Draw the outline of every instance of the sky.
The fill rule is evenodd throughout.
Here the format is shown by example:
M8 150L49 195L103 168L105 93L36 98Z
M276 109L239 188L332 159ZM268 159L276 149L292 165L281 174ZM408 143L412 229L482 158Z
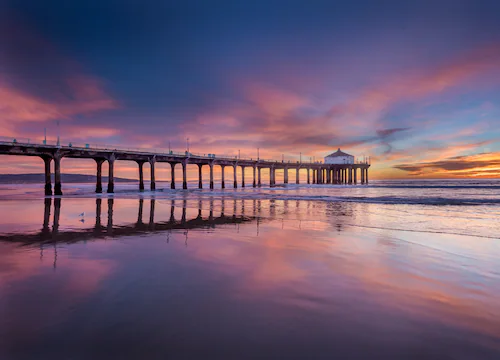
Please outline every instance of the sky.
M320 159L339 148L361 159L370 155L372 179L401 178L496 177L500 174L500 2L484 0L385 1L255 0L110 1L105 0L35 1L3 0L0 4L0 137L42 141L45 128L49 139L55 139L59 131L62 144L111 144L126 147L185 150L187 137L192 153L209 153L256 158L258 148L262 159ZM42 173L43 166L41 159L2 156L0 173ZM94 174L96 165L90 160L66 160L62 172ZM118 169L117 175L136 178L138 166L127 162Z

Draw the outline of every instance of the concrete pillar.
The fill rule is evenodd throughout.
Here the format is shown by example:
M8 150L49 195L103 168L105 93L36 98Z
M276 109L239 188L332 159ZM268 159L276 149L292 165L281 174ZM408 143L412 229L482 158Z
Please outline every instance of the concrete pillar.
M144 191L144 181L143 170L143 166L144 162L140 161L136 163L138 163L139 171L139 189L140 191Z
M300 172L300 168L299 166L296 170L296 184L299 184L300 183L299 174L300 176L299 170Z
M327 169L326 172L327 172L326 177L327 184L331 184L331 173L330 169Z
M95 159L97 167L96 182L96 188L95 192L98 193L102 193L102 165L104 161L104 159Z
M364 169L362 168L360 168L361 182L361 184L364 184L365 182L364 173Z
M225 165L221 165L221 188L224 189L225 187Z
M170 163L171 167L171 189L175 189L175 165L177 164L173 163Z
M202 164L198 164L198 171L199 179L198 188L201 189L203 188L202 181Z
M284 168L284 184L288 184L288 168L286 165Z
M183 189L187 189L187 160L185 160L182 162L183 180Z
M234 183L233 187L236 188L237 188L237 165L234 165L233 168L234 171L233 172Z
M350 167L346 170L348 170L348 183L351 184L352 184L352 167Z
M155 173L155 164L156 160L157 159L153 158L149 160L150 166L150 181L151 181L150 185L150 189L151 191L155 191L156 190Z
M61 161L62 157L60 156L55 156L54 159L55 182L54 189L54 195L62 195L61 176Z
M307 168L307 184L310 184L310 170L311 169Z
M258 186L261 187L261 167L258 167Z
M357 184L357 168L358 167L354 166L353 171L353 180L354 184Z
M274 183L275 179L274 178L275 176L274 167L270 167L270 186L272 186L276 183Z
M44 191L46 196L51 196L52 194L51 175L50 166L52 159L53 158L47 157L43 157L45 172L45 191Z
M316 178L315 171L316 171L315 169L311 169L312 173L312 183L315 184L316 184Z
M256 185L256 166L253 166L253 185L252 185L255 189Z
M107 193L114 193L114 164L115 160L114 157L111 157L108 161L109 168L108 173L108 182Z
M366 168L366 177L365 182L367 185L369 181L368 180L368 168Z
M210 182L209 187L210 189L214 189L214 176L213 169L214 165L213 163L209 163L210 175Z
M245 187L245 167L243 166L241 166L242 172L242 187Z

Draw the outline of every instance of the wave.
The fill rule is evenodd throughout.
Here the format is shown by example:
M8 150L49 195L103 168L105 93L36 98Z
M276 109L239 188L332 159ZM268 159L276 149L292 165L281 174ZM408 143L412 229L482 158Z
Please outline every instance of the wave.
M141 193L141 196L169 199L172 198L183 198L187 196L194 195L200 196L204 198L232 198L248 200L271 200L284 201L288 200L297 201L347 202L354 203L397 205L422 205L445 206L461 206L500 205L500 198L460 198L438 197L409 197L387 196L375 196L371 197L361 196L341 196L319 195L302 195L281 193L277 193L234 191L215 190L211 191L194 189L180 191L167 189L169 190L146 191ZM131 195L135 197L140 193L136 191L132 191L122 190L110 196L126 196ZM81 196L86 194L75 194L75 196ZM98 196L109 196L106 194L102 194Z

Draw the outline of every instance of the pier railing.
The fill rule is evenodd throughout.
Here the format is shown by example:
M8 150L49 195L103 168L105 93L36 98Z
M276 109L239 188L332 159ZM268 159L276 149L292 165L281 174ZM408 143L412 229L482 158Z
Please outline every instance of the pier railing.
M219 154L204 154L185 151L181 152L169 149L152 147L148 148L126 147L107 144L98 144L74 142L61 142L51 139L44 140L25 138L17 138L0 136L0 144L7 144L12 145L17 144L26 146L57 147L64 149L93 150L100 151L116 151L140 154L156 154L160 155L208 159L248 161L257 161L273 163L302 164L320 164L325 163L322 161L304 160L283 160L256 158L242 158L235 155ZM356 160L354 164L370 164L369 160Z

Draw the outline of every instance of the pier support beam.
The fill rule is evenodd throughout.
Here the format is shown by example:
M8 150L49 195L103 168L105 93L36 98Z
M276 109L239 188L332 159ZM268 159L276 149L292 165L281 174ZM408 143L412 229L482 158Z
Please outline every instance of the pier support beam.
M198 164L198 175L199 177L198 188L201 189L203 188L202 181L202 164Z
M253 183L252 185L254 189L256 186L256 166L253 166Z
M175 165L177 164L173 163L170 163L171 167L171 189L175 189Z
M261 187L261 167L258 167L258 187Z
M96 188L95 192L98 193L102 193L102 165L105 160L103 159L95 159L97 167L96 182Z
M300 180L299 182L299 174L300 168L299 166L296 170L296 184L299 184Z
M213 169L214 165L212 161L210 164L209 162L210 176L210 182L209 187L210 189L214 189L214 176Z
M362 186L363 185L365 184L364 169L362 168L360 168L361 182Z
M366 168L365 171L366 171L365 182L367 185L368 183L368 168Z
M144 162L142 161L138 161L137 164L138 164L139 174L139 189L140 191L144 191L144 181L143 168Z
M357 183L357 167L354 167L353 172L353 181L356 186Z
M150 189L151 191L155 191L156 190L155 175L155 168L156 158L154 157L149 160L150 166L150 181L151 181L150 185Z
M52 158L47 156L42 158L44 162L45 176L45 189L44 191L46 196L51 196L52 194L51 175L50 166L52 159Z
M331 184L331 170L329 169L325 170L327 171L327 175L326 178L327 184Z
M310 170L311 169L307 168L307 184L310 184Z
M225 165L221 165L221 188L224 189L225 187Z
M114 193L114 166L115 158L116 157L112 156L108 159L109 170L108 171L108 182L107 193Z
M242 179L241 183L242 187L245 187L245 167L243 166L241 166L242 172Z
M351 184L352 184L352 167L349 167L348 170L348 183Z
M54 157L54 167L55 177L54 175L55 180L54 191L54 195L62 195L61 176L61 164L62 156L58 155L57 155L55 156Z
M316 184L316 177L315 173L316 171L315 169L311 169L312 175L311 173L312 177L312 184Z
M275 171L274 167L270 167L270 186L274 186L275 184Z
M284 184L288 184L288 168L286 165L284 168Z
M183 180L183 189L187 189L187 160L186 160L182 162Z
M234 165L233 168L234 182L233 186L236 190L237 186L237 165Z

